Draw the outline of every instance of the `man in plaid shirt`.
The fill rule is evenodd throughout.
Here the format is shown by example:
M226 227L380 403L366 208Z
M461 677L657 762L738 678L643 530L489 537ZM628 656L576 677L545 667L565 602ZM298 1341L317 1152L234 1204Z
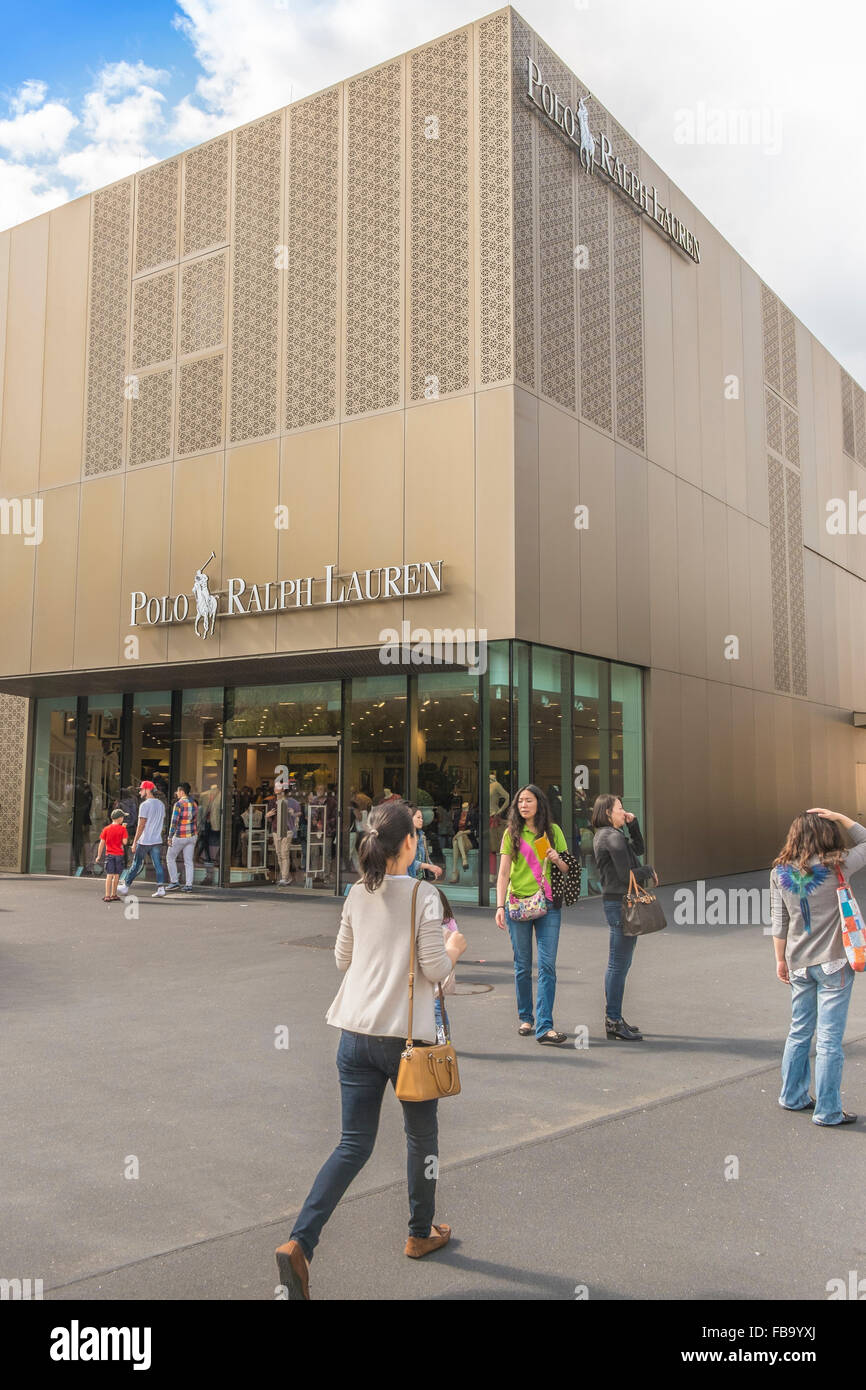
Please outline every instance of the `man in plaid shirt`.
M169 846L167 854L167 864L170 880L166 892L178 891L180 887L177 860L179 853L183 853L186 883L182 891L191 892L194 876L194 852L197 834L197 805L190 795L190 783L183 783L178 786L169 829Z

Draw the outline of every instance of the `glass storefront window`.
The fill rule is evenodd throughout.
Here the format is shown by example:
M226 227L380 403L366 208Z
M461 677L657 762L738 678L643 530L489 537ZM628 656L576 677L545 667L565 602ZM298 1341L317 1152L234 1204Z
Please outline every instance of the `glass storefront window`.
M511 719L509 642L503 641L488 644L488 709L489 755L488 799L489 817L488 897L495 888L499 854L510 800L516 790L511 763Z
M71 874L73 865L73 826L75 791L76 701L74 696L49 700L39 699L36 709L29 867L32 873Z
M89 696L85 734L84 773L79 788L79 801L76 818L81 827L81 867L87 867L94 857L101 831L109 822L112 810L121 803L122 711L122 695Z
M178 781L189 783L192 796L198 806L197 827L198 831L194 854L195 881L210 885L218 881L223 737L223 688L216 687L184 691L182 695L180 719L178 765L179 769Z
M227 719L225 733L226 738L313 736L319 734L336 735L340 733L341 687L339 680L320 683L240 687L227 691Z
M395 674L381 677L354 677L351 682L349 713L351 728L351 750L344 780L345 795L343 865L345 881L356 882L360 871L356 850L357 841L371 807L393 796L405 797L408 785L406 757L407 679L405 675Z
M643 828L643 730L642 707L642 672L637 668L611 663L610 739L611 753L611 792L620 797L624 808L637 816Z
M547 796L554 822L563 829L568 840L569 830L570 808L564 807L563 788L568 786L569 765L562 760L568 757L567 732L563 728L563 708L568 718L569 703L563 697L563 691L567 689L569 658L566 653L534 645L532 653L532 689L531 722L533 746L533 780Z
M602 767L599 724L599 692L604 683L600 678L601 662L581 656L574 656L572 716L573 756L572 790L573 794L573 846L583 865L582 896L600 891L592 850L593 833L590 822L593 803L602 790ZM607 780L607 764L605 760L603 772Z
M131 766L130 783L136 793L142 780L153 780L160 796L168 801L170 790L172 731L172 705L170 692L147 692L135 696L131 722Z
M444 867L443 887L448 895L463 901L477 901L480 803L478 780L479 752L479 677L468 673L429 672L418 676L418 801L432 812L426 830L431 861Z

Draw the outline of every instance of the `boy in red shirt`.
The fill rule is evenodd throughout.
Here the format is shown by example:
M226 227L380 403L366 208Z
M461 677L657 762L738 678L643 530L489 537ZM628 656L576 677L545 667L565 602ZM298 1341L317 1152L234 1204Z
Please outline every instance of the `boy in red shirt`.
M124 810L118 809L112 812L111 821L101 832L99 848L97 852L96 863L100 862L105 852L107 877L106 882L106 891L103 901L108 902L120 900L117 894L117 887L120 875L125 867L125 857L124 848L128 840Z

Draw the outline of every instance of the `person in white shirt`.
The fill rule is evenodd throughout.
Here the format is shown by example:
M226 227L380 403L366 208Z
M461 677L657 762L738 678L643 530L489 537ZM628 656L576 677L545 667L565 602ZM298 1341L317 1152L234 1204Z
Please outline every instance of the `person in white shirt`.
M389 1081L395 1084L408 1029L409 917L417 881L407 874L416 854L417 836L411 812L404 802L387 802L373 809L358 846L362 877L345 898L335 953L337 967L347 973L327 1015L327 1022L342 1030L336 1059L342 1088L342 1140L319 1172L289 1239L276 1253L280 1279L290 1300L309 1299L309 1265L326 1221L374 1149L383 1095ZM407 1143L410 1219L405 1254L416 1259L446 1245L451 1227L433 1224L436 1182L429 1165L438 1161L437 1101L402 1102ZM416 951L413 1036L435 1040L434 987L447 979L466 947L465 937L455 930L443 944L443 908L438 892L428 883L418 885L415 919Z
M158 888L152 897L165 897L165 876L162 862L161 851L166 807L164 802L156 795L155 783L146 779L140 783L140 792L143 798L139 811L139 817L132 846L133 857L132 864L118 883L117 891L121 895L128 893L131 884L144 866L146 858L150 856L155 870Z

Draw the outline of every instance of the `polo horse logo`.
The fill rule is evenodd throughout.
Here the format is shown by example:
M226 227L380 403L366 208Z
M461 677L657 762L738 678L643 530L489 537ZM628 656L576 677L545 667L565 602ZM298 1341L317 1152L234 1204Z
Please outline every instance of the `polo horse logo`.
M194 632L203 639L213 635L215 618L217 612L218 602L217 597L210 593L208 579L204 572L207 567L215 557L213 550L210 557L200 569L196 571L192 592L196 602L196 616L194 624ZM199 625L203 620L203 629L199 631Z
M595 162L595 141L589 126L589 115L585 102L585 97L581 95L577 111L580 134L580 147L579 156L587 171L591 173Z

